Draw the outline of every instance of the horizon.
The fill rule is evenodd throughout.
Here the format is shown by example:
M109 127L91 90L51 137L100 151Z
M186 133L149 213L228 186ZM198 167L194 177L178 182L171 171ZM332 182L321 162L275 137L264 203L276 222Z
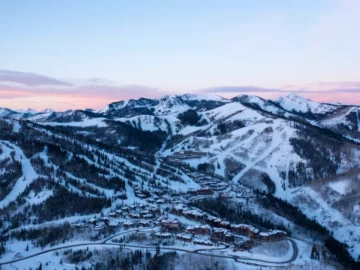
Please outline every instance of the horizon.
M216 96L222 98L226 100L230 100L237 97L241 95L249 96L253 96L262 98L266 100L271 100L273 101L279 98L294 95L307 100L314 102L328 104L336 104L348 106L357 106L357 104L349 103L326 101L318 101L304 97L304 95L293 92L288 92L277 95L275 98L265 98L255 94L249 93L243 93L237 94L227 97L217 94L202 92L192 92L194 93L187 92L182 93L174 93L161 95L153 98L145 97L132 98L128 99L115 100L101 107L95 108L89 107L70 109L61 110L57 110L52 107L48 107L34 108L30 107L14 108L0 106L0 109L3 108L12 110L16 112L20 112L20 113L28 111L34 113L41 113L41 112L49 109L55 112L61 112L81 110L85 111L87 109L95 111L101 110L106 108L109 104L130 100L137 100L142 98L153 99L160 99L164 97L171 96L180 96L191 94L189 95L207 96L211 97L212 96Z
M69 1L52 2L41 0L34 2L1 0L0 5L0 29L3 35L0 53L0 106L14 109L31 107L37 109L48 107L58 110L92 108L101 108L114 101L145 97L153 98L166 94L209 92L228 97L243 93L250 93L265 98L275 98L285 93L297 93L316 102L336 102L360 104L360 56L357 52L360 45L360 38L357 34L360 24L360 18L357 13L360 8L360 2L355 0L344 1L328 0L291 2L283 0L269 2L264 0L252 1L186 1L176 2L160 1L130 3L119 1L107 1L106 5L98 1Z

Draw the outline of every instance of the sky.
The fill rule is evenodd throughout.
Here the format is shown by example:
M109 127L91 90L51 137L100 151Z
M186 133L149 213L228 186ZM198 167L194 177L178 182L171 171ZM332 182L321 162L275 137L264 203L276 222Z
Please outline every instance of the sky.
M59 1L39 0L0 0L0 107L41 109L48 106L58 110L85 108L100 108L111 102L123 99L143 97L157 97L162 95L190 92L209 92L229 97L242 93L254 94L267 98L274 98L288 92L295 92L317 101L332 101L348 103L360 103L360 36L357 31L360 27L360 1L354 0L256 0L216 1L208 0L156 1L121 1L63 0Z

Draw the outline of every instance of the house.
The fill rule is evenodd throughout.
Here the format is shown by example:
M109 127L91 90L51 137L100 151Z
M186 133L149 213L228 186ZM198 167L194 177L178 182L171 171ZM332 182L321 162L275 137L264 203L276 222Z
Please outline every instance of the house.
M259 234L259 238L261 241L268 242L279 241L285 239L286 235L286 232L278 230L272 230L274 231L266 232L260 232Z
M214 241L224 241L225 237L225 235L228 231L226 229L222 228L213 228L212 234L211 235L211 239Z
M115 213L120 216L122 216L122 210L116 210Z
M211 232L211 227L208 225L198 225L194 226L188 226L185 231L196 235L209 235Z
M88 223L94 225L95 227L97 223L97 219L96 218L92 218L88 220Z
M230 227L231 227L229 222L227 221L221 221L220 223L220 227L228 229L230 229Z
M175 204L177 205L173 205L170 211L172 213L176 215L182 215L183 211L187 208L184 205L180 204Z
M206 221L207 221L207 223L214 227L221 227L221 223L222 221L221 219L210 216L211 217L208 217Z
M120 225L116 222L110 222L108 226L112 228L115 228L119 226Z
M193 242L195 244L207 246L212 246L213 244L211 241L203 239L194 239Z
M143 215L143 218L148 219L154 218L153 217L153 215L151 214L147 214Z
M154 235L157 237L163 239L167 239L171 238L171 234L166 232L158 232Z
M130 228L135 227L135 224L131 221L125 221L123 224L124 228L126 229Z
M158 208L154 206L150 208L149 211L154 214L155 213L159 212L160 211L159 208Z
M250 238L255 238L259 232L260 231L256 228L250 225L244 224L232 224L230 229L231 229L232 232L240 234L246 236Z
M139 219L140 218L140 214L139 214L135 212L131 212L131 214L130 212L128 216L133 219Z
M181 225L179 221L175 219L174 220L170 220L164 219L160 221L160 225L162 228L169 229L179 229Z
M224 240L222 241L229 243L235 242L234 241L234 235L232 233L228 231L224 236Z
M184 233L180 233L182 234L177 234L176 237L177 240L180 240L186 242L191 242L192 238L192 235L190 234Z
M139 225L145 227L149 227L150 225L151 224L147 221L141 221L140 220Z
M115 218L117 216L116 212L110 212L109 215L110 217Z
M248 241L245 241L235 242L234 247L234 251L247 251L252 249L252 241L246 240Z
M111 220L107 217L103 217L99 219L106 225L109 225L110 221Z
M163 199L160 199L156 200L156 203L159 204L164 204L165 202L165 200Z
M193 220L198 220L203 219L205 215L201 212L197 210L186 210L188 211L183 211L183 215L187 218Z

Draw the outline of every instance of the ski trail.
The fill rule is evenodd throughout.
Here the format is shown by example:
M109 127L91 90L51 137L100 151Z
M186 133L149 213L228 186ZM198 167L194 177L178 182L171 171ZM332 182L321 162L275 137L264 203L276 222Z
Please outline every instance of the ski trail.
M237 183L244 175L247 172L251 169L258 163L260 162L271 154L274 150L280 146L283 142L282 140L273 140L271 146L261 155L254 161L247 164L245 162L246 167L238 174L233 178L233 182ZM284 132L278 136L275 136L274 134L273 138L278 137L276 138L280 138L285 135L286 137L286 132Z
M17 196L23 192L29 184L30 185L38 176L31 164L30 160L26 157L21 149L17 146L8 142L5 142L9 145L11 145L12 149L10 149L5 143L4 145L4 141L1 141L2 148L5 149L4 148L8 150L14 150L15 152L15 158L16 160L21 162L22 166L22 170L23 176L20 177L16 182L10 193L0 202L0 208L3 208L10 204L11 202L16 200Z

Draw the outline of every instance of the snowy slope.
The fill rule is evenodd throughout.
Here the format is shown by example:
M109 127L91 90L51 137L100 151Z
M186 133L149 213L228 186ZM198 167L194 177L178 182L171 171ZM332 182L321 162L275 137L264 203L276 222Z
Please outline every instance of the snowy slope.
M313 114L325 114L330 113L339 108L339 106L331 104L319 103L303 98L301 96L294 94L290 94L288 95L282 96L277 99L273 101L286 110L290 112L294 111L296 112L303 113L307 113L309 112Z
M26 157L21 149L17 146L8 142L0 141L0 145L3 151L3 152L0 156L0 160L9 155L11 151L15 151L15 159L21 162L23 175L17 180L15 185L11 191L4 199L0 201L0 209L6 206L12 201L16 200L17 196L21 194L25 190L26 186L32 183L38 176L31 164L30 160Z

